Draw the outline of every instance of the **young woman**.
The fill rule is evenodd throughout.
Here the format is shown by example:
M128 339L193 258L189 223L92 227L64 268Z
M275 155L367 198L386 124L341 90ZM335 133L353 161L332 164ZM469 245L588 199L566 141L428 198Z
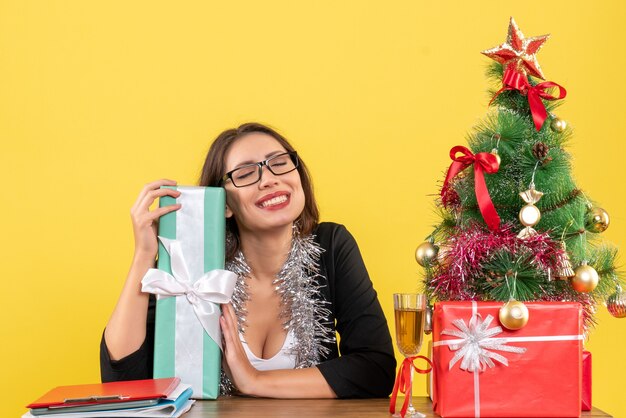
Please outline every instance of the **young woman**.
M227 258L226 268L239 275L232 304L223 305L220 321L224 339L224 368L229 379L239 393L254 396L283 398L386 397L392 390L396 366L391 339L386 321L355 241L345 227L332 223L318 223L318 212L307 168L287 140L269 127L253 122L221 133L213 143L206 158L200 181L201 186L222 186L226 189ZM135 241L135 253L125 285L103 335L101 346L101 372L103 381L151 378L154 340L154 297L141 292L141 279L154 262L157 251L157 221L163 214L180 209L180 204L149 210L156 198L168 195L176 198L180 192L159 187L163 185L175 185L175 181L161 180L145 185L131 211ZM335 338L337 331L341 338L338 348Z

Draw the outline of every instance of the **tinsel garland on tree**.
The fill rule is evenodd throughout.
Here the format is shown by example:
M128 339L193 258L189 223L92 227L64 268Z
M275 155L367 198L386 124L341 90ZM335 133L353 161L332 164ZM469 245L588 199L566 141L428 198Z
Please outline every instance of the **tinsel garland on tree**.
M565 89L555 83L541 81L542 73L534 55L548 37L525 38L512 18L506 43L482 53L498 61L489 66L487 75L494 83L495 89L489 91L490 110L485 119L476 126L467 139L472 154L463 156L467 161L458 174L447 177L436 204L443 218L415 255L425 268L424 289L430 300L577 301L583 305L586 332L593 324L596 305L609 299L624 300L619 284L623 280L616 267L617 248L602 241L600 235L608 226L608 214L591 201L588 193L577 186L572 174L572 158L565 147L572 134L571 128L553 113L560 102L555 100L565 97ZM485 190L480 188L481 181L486 187L486 196L497 213L494 217L485 203ZM597 284L586 281L590 277L594 279L592 268L597 274ZM550 96L551 91L561 92L559 96ZM474 170L465 167L474 164ZM495 166L498 171L489 174ZM479 163L484 169L476 168Z

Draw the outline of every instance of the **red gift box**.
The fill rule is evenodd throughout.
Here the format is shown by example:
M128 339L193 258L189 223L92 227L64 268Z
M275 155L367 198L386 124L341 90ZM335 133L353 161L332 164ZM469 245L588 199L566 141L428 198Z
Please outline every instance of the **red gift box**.
M582 358L582 411L590 411L592 408L592 357L590 351L583 351Z
M498 318L499 310L503 304L498 302L441 302L435 304L433 318L433 359L434 367L433 410L442 417L579 417L581 405L582 353L582 312L580 304L567 302L526 302L530 318L526 326L516 331L510 331L500 325Z

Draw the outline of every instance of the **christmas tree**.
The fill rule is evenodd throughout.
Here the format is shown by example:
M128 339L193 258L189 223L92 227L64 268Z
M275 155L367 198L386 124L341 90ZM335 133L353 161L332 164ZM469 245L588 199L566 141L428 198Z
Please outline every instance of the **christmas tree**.
M572 175L572 159L565 148L572 134L572 129L552 112L566 95L566 89L553 82L546 82L536 55L549 36L525 37L511 17L506 43L482 53L496 61L488 69L488 77L495 81L496 87L491 92L490 112L468 136L469 149L458 145L450 151L451 163L436 203L442 219L423 244L417 248L416 259L425 269L425 291L430 300L493 300L507 302L504 307L510 309L502 324L513 330L523 326L528 317L523 301L576 301L582 304L586 332L594 323L593 317L598 303L607 303L610 312L617 317L626 317L626 298L620 287L621 278L616 265L617 248L602 240L601 234L609 225L609 215L577 186Z

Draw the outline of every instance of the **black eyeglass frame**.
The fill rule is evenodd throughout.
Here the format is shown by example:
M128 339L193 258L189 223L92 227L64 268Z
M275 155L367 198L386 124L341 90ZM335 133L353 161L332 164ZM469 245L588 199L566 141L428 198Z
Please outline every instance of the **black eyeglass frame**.
M299 160L296 151L288 151L288 152L277 154L270 157L263 161L246 165L241 166L234 169L228 172L223 176L221 180L222 186L226 181L231 180L234 187L246 187L257 183L261 180L262 176L262 172L263 166L266 166L272 174L277 176L287 174L295 170L299 167ZM252 167L253 166L258 166L258 179L251 183L239 186L235 184L235 182L232 177L233 173L241 169L246 168ZM294 164L294 168L288 171L280 173L276 173L272 168L269 163L273 160L280 157L284 156L288 154Z

